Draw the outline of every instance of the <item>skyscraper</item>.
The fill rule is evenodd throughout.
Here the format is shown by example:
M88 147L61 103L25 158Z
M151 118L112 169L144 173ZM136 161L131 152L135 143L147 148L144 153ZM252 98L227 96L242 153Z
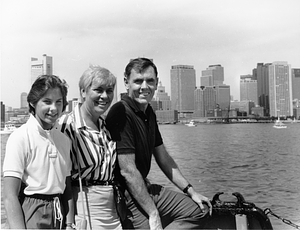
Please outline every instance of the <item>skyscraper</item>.
M241 76L240 83L240 101L253 101L257 106L258 102L257 85L257 80L252 80L252 76L251 75L247 77Z
M292 87L293 99L298 99L300 102L300 68L293 68L292 71Z
M270 108L269 107L269 83L268 66L271 64L257 63L257 68L253 70L253 78L256 79L257 79L257 83L258 105L264 108L264 114L265 116L269 116L269 112Z
M216 85L214 87L216 91L216 101L217 107L218 107L222 110L229 111L230 107L230 86L228 85Z
M181 115L194 112L194 92L196 85L196 81L195 70L193 66L189 65L175 65L173 66L172 66L170 71L171 77L171 94L172 108L173 110L177 110L180 114Z
M216 107L216 92L215 87L211 86L201 86L194 91L195 96L195 116L198 117L207 117L207 115L209 111L213 111Z
M224 77L224 69L221 65L217 64L219 65L209 65L209 67L205 70L202 71L202 75L200 79L200 85L203 86L210 86L219 85L223 85Z
M157 108L160 110L171 110L172 105L171 104L170 96L168 96L168 95L165 91L165 87L163 86L161 80L158 85L154 99L161 102L161 108Z
M20 100L21 98L20 108L28 108L27 97L28 94L26 92L22 92L24 93L21 93L21 97Z
M280 116L284 117L293 115L292 98L292 84L291 69L290 65L286 62L273 62L269 67L269 83L270 105L270 115L275 117Z
M53 68L52 57L48 56L45 53L42 58L42 60L37 60L39 59L31 57L31 84L35 81L38 76L47 74L52 75L53 73Z

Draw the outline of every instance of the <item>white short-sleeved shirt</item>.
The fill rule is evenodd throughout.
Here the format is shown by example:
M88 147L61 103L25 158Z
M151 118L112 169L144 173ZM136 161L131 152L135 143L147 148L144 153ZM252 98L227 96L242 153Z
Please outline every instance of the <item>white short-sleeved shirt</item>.
M25 195L40 194L52 194L63 193L65 188L65 181L67 176L70 176L71 168L70 150L71 144L69 138L60 132L60 128L56 125L50 130L44 130L33 115L30 115L29 120L23 125L12 133L7 141L6 150L3 166L3 173L4 177L10 177L8 176L19 178L27 185L24 191Z

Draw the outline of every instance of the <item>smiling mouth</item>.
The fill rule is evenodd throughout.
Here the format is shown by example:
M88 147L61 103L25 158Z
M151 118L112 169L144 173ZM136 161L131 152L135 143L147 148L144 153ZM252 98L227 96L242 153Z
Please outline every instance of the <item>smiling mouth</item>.
M95 103L99 106L105 106L109 103L107 102L97 102Z
M56 118L58 114L47 114L47 116L52 118Z

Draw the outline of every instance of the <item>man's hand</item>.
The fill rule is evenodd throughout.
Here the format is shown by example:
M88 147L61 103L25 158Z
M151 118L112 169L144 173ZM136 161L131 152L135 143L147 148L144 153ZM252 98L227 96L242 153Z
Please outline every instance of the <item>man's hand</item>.
M205 210L203 203L206 203L208 205L209 209L209 214L212 215L212 206L209 199L206 197L196 192L195 192L193 188L191 188L188 193L193 200L193 201L197 203L202 211L206 211Z
M160 217L158 212L155 212L155 213L149 216L149 222L150 230L161 230L163 229L161 223Z

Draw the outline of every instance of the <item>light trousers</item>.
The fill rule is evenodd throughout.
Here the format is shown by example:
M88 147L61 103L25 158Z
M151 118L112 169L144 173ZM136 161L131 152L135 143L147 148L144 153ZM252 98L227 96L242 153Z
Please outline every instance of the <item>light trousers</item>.
M114 195L113 188L111 185L106 186L98 185L87 187L83 186L83 204L82 201L81 194L78 187L73 187L73 193L76 204L76 213L75 217L76 225L78 228L81 224L85 214L87 222L87 229L92 229L96 230L101 229L122 229L122 227L117 213L114 199ZM82 208L84 204L84 209Z

